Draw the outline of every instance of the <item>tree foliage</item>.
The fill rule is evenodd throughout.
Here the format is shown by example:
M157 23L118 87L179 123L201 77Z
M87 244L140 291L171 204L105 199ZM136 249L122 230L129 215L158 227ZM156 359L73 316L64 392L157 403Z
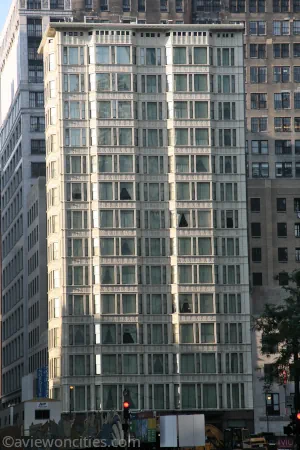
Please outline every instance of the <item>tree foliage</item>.
M275 381L280 384L286 380L292 380L295 367L299 368L299 364L298 360L300 340L300 271L296 271L289 275L289 285L282 288L287 292L287 297L278 305L270 304L266 304L262 313L259 317L255 319L254 329L262 333L261 344L261 353L268 356L273 356L272 361L272 370L265 372L264 376L265 388L269 388Z

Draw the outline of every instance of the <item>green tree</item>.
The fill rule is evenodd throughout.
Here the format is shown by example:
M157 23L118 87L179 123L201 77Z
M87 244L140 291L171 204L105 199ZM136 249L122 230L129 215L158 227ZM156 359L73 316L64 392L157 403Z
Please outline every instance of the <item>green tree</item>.
M281 384L286 380L294 380L295 384L295 412L300 411L299 381L300 367L299 355L300 347L300 271L295 271L288 275L289 285L281 287L286 291L287 295L279 305L270 304L266 304L262 313L259 317L255 319L254 329L262 333L261 346L261 353L268 356L272 355L272 370L265 373L263 377L266 391L268 391L274 382Z

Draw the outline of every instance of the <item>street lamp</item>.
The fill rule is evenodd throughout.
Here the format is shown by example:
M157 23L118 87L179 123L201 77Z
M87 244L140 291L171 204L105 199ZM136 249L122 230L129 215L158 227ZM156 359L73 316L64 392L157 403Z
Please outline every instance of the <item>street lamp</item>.
M268 401L271 401L272 399L272 398L271 394L266 394L266 410L267 426L267 432L269 432L269 421L268 406Z
M70 387L69 385L69 400L70 406L69 404L70 412L70 417L71 419L72 405L72 392L74 388L75 387L71 385Z

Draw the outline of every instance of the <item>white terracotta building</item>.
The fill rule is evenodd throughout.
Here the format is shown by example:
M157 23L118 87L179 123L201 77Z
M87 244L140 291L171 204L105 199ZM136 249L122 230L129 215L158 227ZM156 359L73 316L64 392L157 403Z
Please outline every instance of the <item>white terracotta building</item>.
M40 49L44 57L45 78L48 253L49 349L50 395L62 401L63 412L121 409L124 388L130 391L131 409L176 410L202 410L219 426L249 426L253 415L246 204L243 49L243 27L238 25L187 25L81 24L52 23L45 34Z

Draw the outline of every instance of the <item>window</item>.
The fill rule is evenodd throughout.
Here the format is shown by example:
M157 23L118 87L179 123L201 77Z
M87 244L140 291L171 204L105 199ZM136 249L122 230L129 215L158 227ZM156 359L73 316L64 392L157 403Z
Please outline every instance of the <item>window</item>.
M251 212L260 212L260 198L251 198L250 200L250 204Z
M31 154L45 154L46 150L45 140L43 139L39 140L41 139L35 140L37 139L32 139L31 142Z
M110 62L110 57L109 53L110 47L108 46L96 46L96 51L95 60L96 64L109 64ZM93 51L93 49L90 50Z
M138 12L145 12L145 0L138 0Z
M290 132L291 130L291 118L289 117L275 117L274 120L274 131L277 132Z
M300 4L299 0L293 0L293 12L300 12Z
M27 0L27 8L28 10L33 9L41 9L41 0Z
M251 236L254 237L261 237L261 225L260 223L256 223L252 222L251 225Z
M295 117L294 120L294 131L296 132L300 132L300 117Z
M279 416L280 414L279 394L277 393L267 393L266 395L265 393L266 401L266 414L269 416ZM266 368L266 363L264 367Z
M249 24L249 35L265 35L266 33L266 22L262 21L250 21Z
M265 12L265 0L249 0L249 11L250 13L254 13Z
M100 11L108 11L108 0L100 0Z
M298 20L294 20L293 23L293 34L296 35L300 35L300 21Z
M278 262L288 262L288 249L286 248L278 248Z
M267 163L252 163L252 177L255 178L268 178L269 176L269 164Z
M176 0L176 12L183 12L183 1L181 0Z
M286 20L281 21L275 20L277 21L273 21L273 35L289 35L290 33L290 22Z
M289 44L286 43L282 44L278 43L274 44L273 45L273 57L276 58L289 58L290 51L289 50Z
M299 140L295 140L295 154L298 155L300 154L300 142Z
M251 120L251 132L255 133L259 132L263 132L267 131L268 125L268 118L266 117L252 117Z
M299 212L300 210L300 198L294 198L294 210L295 212Z
M128 46L117 46L116 49L116 64L130 64L130 47ZM130 2L130 0L123 0L123 2L126 1Z
M214 324L203 324L202 322L201 327L201 343L213 343L215 342L214 329Z
M234 49L232 48L217 48L217 65L220 66L233 66L234 64Z
M298 237L296 238L300 237L300 223L295 223L295 228L294 226L295 230L295 237Z
M42 177L46 176L46 163L33 163L32 161L31 166L31 177L33 178Z
M168 10L168 0L160 0L160 11L163 12L167 12Z
M288 83L290 80L290 67L288 66L277 66L273 67L273 82L278 83Z
M130 0L123 0L123 11L127 12L130 11L131 7L130 9Z
M292 144L290 140L275 140L275 154L292 154Z
M286 198L277 198L277 212L286 212Z
M39 83L43 82L43 65L42 63L39 65L33 64L29 64L28 67L28 73L29 83Z
M205 47L194 47L193 56L193 63L196 64L207 64L207 48Z
M300 248L295 248L295 260L298 262L300 262Z
M288 162L278 162L280 163L275 163L275 176L279 178L292 177L292 163Z
M268 154L268 141L262 140L253 140L255 141L251 141L251 150L252 154Z
M262 59L266 58L266 45L264 44L250 44L250 58L255 58Z
M262 273L252 273L252 280L253 286L262 286Z
M250 67L250 81L252 84L265 83L267 82L267 67L263 66L258 67L254 66Z
M245 12L245 4L246 4L245 0L230 0L229 5L230 12L235 13L240 13ZM196 2L199 3L200 5L200 2Z
M300 83L300 66L294 66L294 82L299 83Z
M84 64L84 48L83 46L79 47L74 47L68 46L70 47L63 47L63 64L74 65Z
M30 131L33 132L44 132L45 130L45 118L43 117L30 116Z
M81 75L77 74L64 74L63 79L63 86L64 92L84 92L85 86L84 80L84 76L82 73Z
M294 109L300 109L300 92L294 92Z
M186 53L186 47L174 47L173 50L173 64L187 64Z
M290 107L290 93L288 92L282 92L280 93L275 93L274 96L274 108L277 109L289 109Z
M161 65L161 49L159 48L140 48L140 64L143 65ZM179 49L185 49L183 47Z
M252 248L252 262L261 262L262 258L262 255L261 248Z
M35 420L43 420L43 421L51 419L50 418L50 410L48 409L44 409L42 410L35 410Z
M278 12L289 12L290 10L289 5L289 1L291 0L273 0L273 12L277 13Z
M296 45L294 42L293 47L293 56L296 57L300 57L300 43L296 43Z
M267 107L267 94L265 93L258 93L260 94L255 93L251 93L251 109L266 109Z
M44 106L44 93L42 92L29 92L29 107L31 108L35 108L35 107L39 108L43 108Z
M285 223L277 223L277 236L280 237L287 237L287 224Z
M64 9L64 0L50 0L50 9Z

